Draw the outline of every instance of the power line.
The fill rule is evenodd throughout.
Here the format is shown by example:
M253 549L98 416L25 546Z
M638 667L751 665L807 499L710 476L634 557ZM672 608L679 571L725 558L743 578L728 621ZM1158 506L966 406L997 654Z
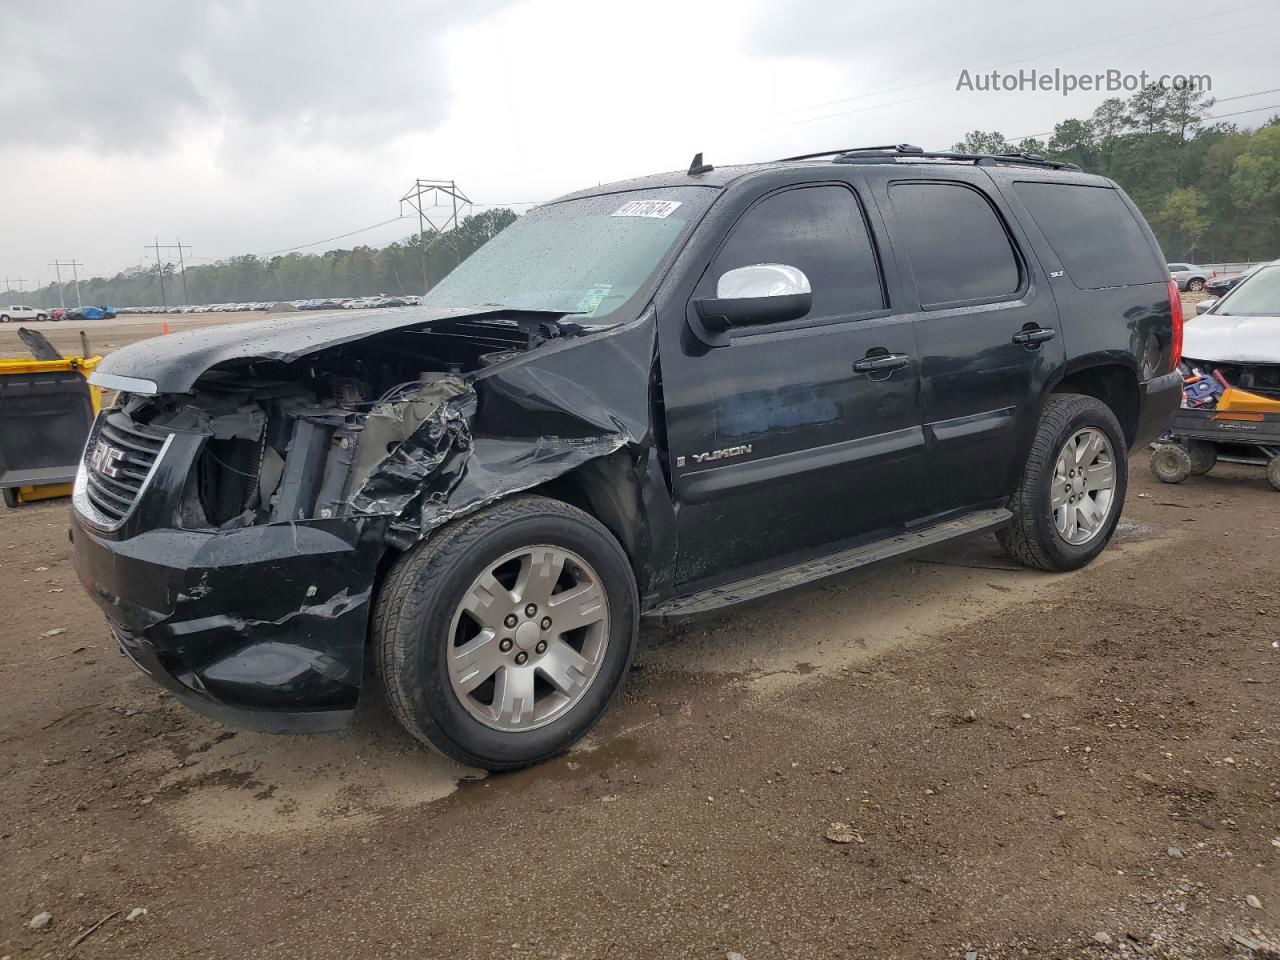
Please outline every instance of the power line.
M404 219L410 219L408 215L402 215L365 227L354 230L328 238L287 248L265 252L257 255L263 257L276 255L308 248L359 234Z
M1196 122L1201 123L1211 120L1215 120L1278 108L1278 106L1264 106L1230 113L1207 116L1201 118ZM1214 99L1217 104L1265 94L1280 92L1280 88L1274 88L1266 90L1249 93ZM1016 143L1026 139L1030 139L1052 135L1056 130L1051 130L1009 138L1007 142Z
M1204 40L1243 30L1280 22L1280 18L1254 23L1241 25L1211 34L1197 34L1146 47L1114 53L1067 65L1059 69L1064 69L1122 56L1128 56L1152 50L1196 40ZM955 90L943 90L917 97L866 106L788 122L777 126L785 127L794 126L836 118L862 112L921 101L959 92ZM910 86L917 86L951 78L945 77L917 83ZM1024 62L1020 60L1013 63ZM811 107L802 109L815 109Z
M1045 53L1004 62L985 68L983 72L1046 57L1055 56L1072 51L1173 27L1181 28L1185 23L1218 17L1261 6L1271 6L1271 0L1264 1L1191 18L1181 19L1177 23L1155 28L1147 28ZM944 76L936 77L907 84L878 90L843 98L791 109L786 113L796 113L880 95L953 79L954 73Z

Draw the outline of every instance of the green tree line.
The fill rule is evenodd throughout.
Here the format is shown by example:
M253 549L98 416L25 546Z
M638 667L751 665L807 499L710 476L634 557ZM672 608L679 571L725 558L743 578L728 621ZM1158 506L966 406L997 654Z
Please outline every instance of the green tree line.
M1000 153L1023 152L1076 163L1086 171L1111 177L1127 191L1146 217L1170 260L1217 262L1270 260L1280 256L1280 115L1254 130L1241 130L1235 123L1211 122L1214 99L1199 90L1150 85L1127 99L1108 98L1087 118L1062 120L1047 140L1033 138L1010 144L1000 132L975 130L953 148L962 152Z
M161 304L161 269L167 304L202 304L424 293L422 246L416 234L381 248L361 246L316 254L292 253L268 257L243 255L206 265L188 265L185 270L185 290L176 262L123 271L112 277L95 277L80 281L80 299L85 305L142 306ZM426 234L426 288L433 286L471 253L517 219L513 211L504 207L465 217L457 227L438 234ZM34 292L9 291L2 300L51 308L61 303L57 285L52 283ZM61 294L68 306L76 303L74 285L66 280Z

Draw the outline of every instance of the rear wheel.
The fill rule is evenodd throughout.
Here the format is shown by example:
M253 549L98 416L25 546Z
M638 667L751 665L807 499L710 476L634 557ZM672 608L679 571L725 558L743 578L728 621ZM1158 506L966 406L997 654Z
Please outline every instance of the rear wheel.
M1266 474L1268 481L1275 490L1280 491L1280 457L1274 457L1268 461Z
M1154 477L1164 483L1173 484L1181 483L1191 475L1193 468L1193 460L1188 451L1181 444L1169 443L1161 443L1156 446L1151 455L1150 468Z
M375 613L374 638L378 667L394 713L412 735L455 760L494 771L534 764L561 752L586 733L603 712L626 674L638 625L638 596L626 555L607 529L586 513L557 501L528 495L500 503L446 527L397 561L383 586Z
M1187 445L1187 450L1190 460L1190 475L1200 476L1209 473L1217 463L1217 448L1210 442L1198 440L1190 440Z
M3 488L3 499L6 506L10 508L17 508L20 502L17 488Z
M1011 556L1028 566L1049 571L1073 570L1087 564L1105 548L1113 533L1124 503L1127 475L1127 452L1122 430L1110 408L1096 398L1074 394L1056 394L1047 399L1019 486L1009 504L1015 518L1009 527L996 534L1002 546Z
M0 323L6 323L10 322L10 316L6 314L0 314Z

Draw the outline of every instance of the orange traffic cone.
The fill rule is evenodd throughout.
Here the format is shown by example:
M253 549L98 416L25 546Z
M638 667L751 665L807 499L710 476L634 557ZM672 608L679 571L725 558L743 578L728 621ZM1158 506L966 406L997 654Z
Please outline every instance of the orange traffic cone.
M169 323L166 317L163 321L162 330L162 335L167 335L171 332Z

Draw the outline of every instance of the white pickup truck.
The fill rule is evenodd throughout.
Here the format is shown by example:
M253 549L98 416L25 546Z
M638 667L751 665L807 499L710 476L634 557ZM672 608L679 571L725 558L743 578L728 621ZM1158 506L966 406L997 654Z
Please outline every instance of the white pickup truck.
M0 307L0 323L7 323L11 321L44 321L50 318L49 313L44 310L22 305L13 305L6 307Z

